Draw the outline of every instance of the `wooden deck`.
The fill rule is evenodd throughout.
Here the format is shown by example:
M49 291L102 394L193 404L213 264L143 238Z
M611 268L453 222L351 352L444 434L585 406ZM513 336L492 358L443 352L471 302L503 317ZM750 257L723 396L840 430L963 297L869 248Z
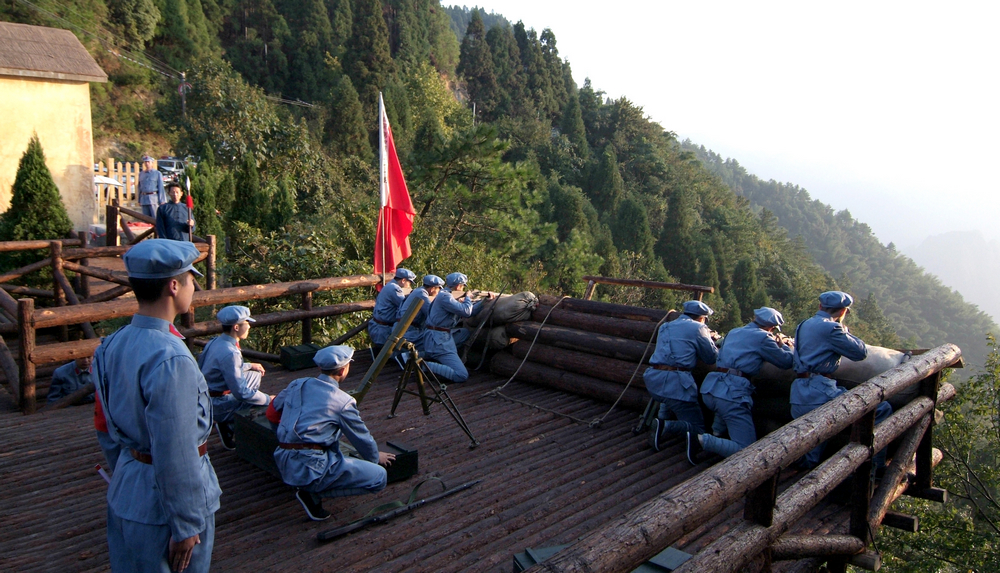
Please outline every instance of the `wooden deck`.
M223 491L212 563L215 571L512 571L512 555L525 549L571 542L601 524L618 517L707 467L688 465L679 440L655 454L644 437L631 435L638 418L634 411L614 410L597 430L553 414L482 394L504 382L487 373L475 373L468 383L449 386L449 390L482 445L470 451L468 439L440 406L432 406L432 416L422 416L417 397L405 396L394 419L387 419L399 370L389 366L359 408L377 441L399 441L419 448L419 476L389 486L378 495L325 500L325 507L335 515L325 523L309 521L287 485L222 449L215 434L209 439L209 452ZM0 390L0 437L0 571L108 571L105 535L106 486L93 467L103 459L93 434L92 407L84 406L26 416L14 411L10 395ZM480 478L481 484L392 520L324 544L317 541L316 534L363 516L371 507L406 497L419 478L438 476L450 487ZM512 396L587 420L602 415L609 406L559 392L514 382L504 392ZM741 507L732 507L728 513L701 525L674 545L693 554L732 527L742 516ZM839 505L823 504L802 521L795 533L843 532L848 513ZM275 367L264 379L263 390L275 393L293 379L316 371L287 372ZM353 388L371 361L361 353L346 387ZM785 472L784 486L796 478L794 472ZM436 493L435 484L428 483L424 495ZM791 562L774 569L787 570Z

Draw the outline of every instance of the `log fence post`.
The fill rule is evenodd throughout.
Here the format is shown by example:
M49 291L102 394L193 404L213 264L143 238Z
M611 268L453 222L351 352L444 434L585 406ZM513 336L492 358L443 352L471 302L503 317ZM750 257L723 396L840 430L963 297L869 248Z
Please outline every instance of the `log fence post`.
M62 242L53 240L50 244L50 253L53 285L54 305L58 307L66 306L66 296L59 279L59 275L63 273L62 266ZM68 341L68 325L63 324L58 326L58 337L61 343Z
M79 281L79 289L80 297L84 299L88 298L90 295L90 283L88 275L77 273L77 277ZM89 231L82 231L78 233L78 235L81 242L80 248L85 249L89 248ZM85 266L89 266L89 259L84 258L78 261L78 264Z
M209 235L206 237L208 244L208 255L205 262L206 266L206 290L214 290L216 287L216 271L217 241L215 235Z
M851 429L851 442L860 444L869 448L869 456L855 471L852 485L851 512L849 534L865 541L866 548L872 541L873 533L869 527L868 514L870 509L872 494L872 475L874 452L874 442L875 410L873 409L853 423Z
M765 527L770 527L773 523L773 511L777 496L779 474L777 473L749 493L746 497L744 509L744 519Z
M106 238L105 246L119 246L118 234L118 230L120 223L120 212L117 206L113 204L109 204L106 209Z
M914 488L920 491L925 491L933 488L933 463L932 459L933 439L933 432L935 424L934 417L932 416L930 425L917 447L915 466L916 480ZM937 372L919 382L920 394L935 401L936 408L941 378L941 373Z
M36 409L35 366L31 359L31 355L34 351L35 343L34 310L34 300L30 298L18 299L18 310L20 346L19 351L22 364L20 371L18 403L23 413L28 414L34 413Z
M186 329L191 329L195 323L195 317L194 308L192 305L187 312L181 315L181 320L182 326ZM194 350L194 337L185 337L185 342L192 354ZM194 280L193 275L192 276L192 280Z
M585 300L591 300L595 292L596 288L596 282L593 280L589 280L583 298Z
M302 336L301 340L303 345L312 343L312 318L304 318L301 323L302 327ZM313 291L309 291L302 293L302 300L301 309L305 311L312 310L313 295Z

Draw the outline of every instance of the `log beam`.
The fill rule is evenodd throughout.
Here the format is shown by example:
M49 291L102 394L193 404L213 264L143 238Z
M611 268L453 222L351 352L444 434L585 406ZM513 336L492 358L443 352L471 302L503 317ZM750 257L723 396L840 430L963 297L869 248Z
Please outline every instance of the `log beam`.
M544 320L546 325L562 326L579 330L647 342L655 337L657 323L653 322L604 317L598 315L556 308L546 305L541 305L532 313L531 320L540 323Z
M0 252L49 249L51 240L26 240L24 241L0 241ZM64 246L76 246L80 245L80 239L58 239Z
M820 556L847 555L855 555L861 553L866 549L863 539L848 535L786 535L779 538L771 547L773 560L795 560L807 557Z
M642 383L642 374L646 367L640 367L636 374L637 363L596 356L589 353L563 349L552 346L537 343L532 347L530 341L520 340L511 346L512 355L521 360L528 354L530 361L567 371L625 385L632 379L635 372L635 382Z
M100 279L108 282L112 282L124 286L129 286L128 279L107 270L95 267L86 266L68 261L64 261L62 266L66 269L79 274Z
M542 326L535 322L515 322L506 325L506 333L512 338L534 340L538 333L537 342L565 349L603 356L633 363L645 362L656 347L634 340L582 331L558 326Z
M915 533L919 532L919 519L916 517L892 511L887 511L882 519L881 525L890 527L911 533Z
M0 283L7 282L19 278L24 275L41 269L51 265L51 258L46 258L39 261L24 266L17 269L0 274Z

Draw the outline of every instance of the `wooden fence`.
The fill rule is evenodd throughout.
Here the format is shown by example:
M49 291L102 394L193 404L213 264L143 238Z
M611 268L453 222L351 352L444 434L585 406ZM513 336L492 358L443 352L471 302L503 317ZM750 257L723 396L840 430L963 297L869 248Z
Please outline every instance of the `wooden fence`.
M953 398L956 389L941 380L941 370L961 365L961 350L948 343L913 358L907 362L872 379L785 426L632 511L590 533L529 572L630 572L682 537L735 504L744 503L743 522L674 570L679 573L703 572L768 571L772 561L819 557L816 565L825 560L830 571L845 572L848 563L875 571L881 564L879 553L868 550L880 525L902 526L915 531L916 518L889 512L890 504L902 494L943 502L948 492L933 487L932 469L941 460L941 452L932 447L936 403ZM785 535L792 524L814 507L838 485L851 479L851 521L847 535ZM811 449L850 427L851 442L778 496L778 475ZM873 419L877 404L915 384L919 385L919 396L876 427ZM896 451L876 489L871 478L872 455L898 439Z
M112 158L108 158L98 163L94 171L94 175L101 175L119 181L123 186L101 184L95 185L97 212L103 217L107 207L117 201L117 204L123 206L138 207L137 192L138 176L141 171L141 164L136 162L117 162ZM156 169L156 161L154 160L154 169Z

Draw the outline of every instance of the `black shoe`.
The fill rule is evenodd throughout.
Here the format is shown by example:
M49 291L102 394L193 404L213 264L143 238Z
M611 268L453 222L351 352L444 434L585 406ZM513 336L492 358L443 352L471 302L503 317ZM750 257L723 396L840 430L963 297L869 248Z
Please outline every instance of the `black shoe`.
M656 418L651 425L649 437L649 443L653 450L657 452L661 451L661 443L663 438L663 434L662 430L664 421L658 418Z
M297 488L295 496L305 510L309 518L314 521L324 521L332 515L322 507L322 502L318 500L310 493Z
M219 435L222 447L227 450L231 451L235 450L235 437L232 425L225 423L216 423L216 427Z
M687 446L686 451L687 458L691 465L698 465L697 457L703 450L703 449L698 439L698 434L690 431L686 433Z

